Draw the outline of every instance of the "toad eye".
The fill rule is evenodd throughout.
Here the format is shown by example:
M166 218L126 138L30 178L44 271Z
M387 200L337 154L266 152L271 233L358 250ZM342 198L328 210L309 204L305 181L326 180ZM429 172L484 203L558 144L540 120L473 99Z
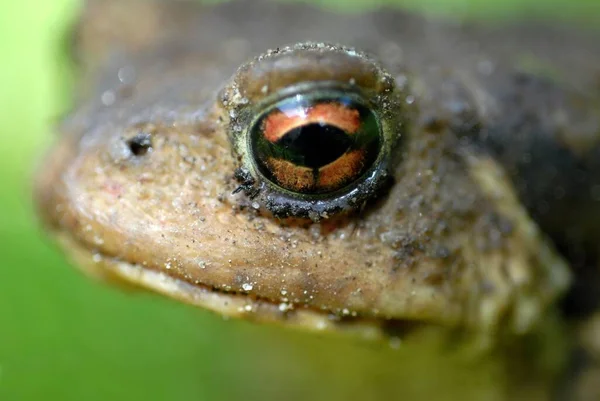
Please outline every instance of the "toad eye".
M347 186L362 176L373 164L377 158L381 147L381 132L376 114L358 98L343 94L324 96L318 94L296 95L279 101L260 115L250 130L251 155L258 169L264 177L279 186L291 192L303 194L325 194Z
M246 205L251 198L253 208L262 208L277 217L308 218L315 221L335 215L362 210L366 204L384 194L394 179L394 169L404 153L401 145L411 114L406 102L407 86L397 87L393 77L385 71L381 65L365 54L354 49L328 44L305 43L268 52L242 65L220 94L220 111L227 126L230 142L238 164L233 176L239 185L234 189L234 193L244 192L247 197L238 198Z

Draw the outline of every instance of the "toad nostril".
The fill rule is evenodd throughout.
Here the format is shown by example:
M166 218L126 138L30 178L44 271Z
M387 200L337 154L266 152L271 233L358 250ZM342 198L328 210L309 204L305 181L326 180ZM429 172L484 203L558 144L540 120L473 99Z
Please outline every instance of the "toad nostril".
M140 132L133 137L127 140L127 144L132 154L136 156L142 156L146 154L152 147L152 141L151 134L144 132Z

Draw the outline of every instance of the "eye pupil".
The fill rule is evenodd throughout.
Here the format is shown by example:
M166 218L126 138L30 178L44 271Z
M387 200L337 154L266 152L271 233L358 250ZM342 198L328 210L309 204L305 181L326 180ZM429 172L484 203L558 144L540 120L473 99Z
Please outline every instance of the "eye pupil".
M313 123L295 128L290 131L277 141L277 145L283 147L289 154L287 159L292 160L299 165L312 168L318 168L328 164L336 160L348 150L351 144L351 140L347 134L341 129L334 126L323 123Z

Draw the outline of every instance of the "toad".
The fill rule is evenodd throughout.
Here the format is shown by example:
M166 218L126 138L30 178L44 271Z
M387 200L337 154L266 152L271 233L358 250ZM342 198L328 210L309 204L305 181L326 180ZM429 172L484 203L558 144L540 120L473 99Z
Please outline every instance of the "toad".
M517 347L520 339L560 330L560 322L591 314L598 300L597 238L600 233L600 101L599 78L600 52L596 36L539 23L495 27L484 24L443 22L392 10L346 16L305 5L240 1L204 8L194 2L130 1L89 1L74 39L82 76L77 106L61 125L61 135L36 178L36 199L43 221L62 246L88 274L110 281L140 286L224 315L374 341L400 339L406 347L423 333L434 333L483 352Z

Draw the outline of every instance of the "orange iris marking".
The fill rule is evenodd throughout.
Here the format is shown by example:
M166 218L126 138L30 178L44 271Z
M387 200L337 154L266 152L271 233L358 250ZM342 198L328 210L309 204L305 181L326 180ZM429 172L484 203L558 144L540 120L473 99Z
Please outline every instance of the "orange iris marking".
M322 189L329 189L336 188L347 181L356 177L360 172L363 166L365 155L364 151L360 150L356 150L345 154L331 163L319 169L319 173L317 185Z
M349 134L354 134L360 127L360 114L358 110L349 108L339 103L323 103L305 108L299 107L287 112L277 111L271 113L266 119L263 125L263 135L269 142L274 143L291 130L307 124L316 123L322 123L335 126Z
M315 181L312 169L305 167L298 166L288 161L274 158L269 158L267 162L268 166L278 182L280 184L289 189L292 189L298 191L308 191L312 190L315 184Z
M312 169L307 167L299 166L285 160L270 158L267 161L269 168L279 184L287 188L302 192L308 192L316 189L321 190L329 190L334 189L347 182L357 177L363 167L365 156L364 150L356 150L345 154L333 162L319 169L316 178Z

